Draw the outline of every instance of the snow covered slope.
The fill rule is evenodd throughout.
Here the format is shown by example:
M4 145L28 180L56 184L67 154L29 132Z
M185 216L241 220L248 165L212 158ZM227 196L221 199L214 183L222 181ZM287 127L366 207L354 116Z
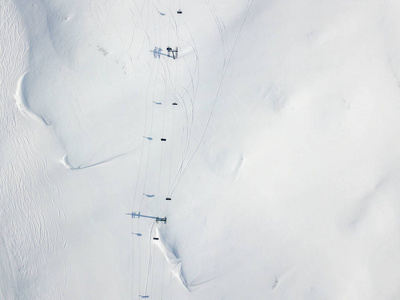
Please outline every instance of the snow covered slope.
M0 7L0 22L1 161L0 298L11 299L392 299L399 298L400 240L399 236L400 124L400 5L398 1L256 0L69 0L6 0ZM145 215L167 217L167 224L144 218L132 219L124 213L140 212ZM178 59L169 58L166 47L178 48Z

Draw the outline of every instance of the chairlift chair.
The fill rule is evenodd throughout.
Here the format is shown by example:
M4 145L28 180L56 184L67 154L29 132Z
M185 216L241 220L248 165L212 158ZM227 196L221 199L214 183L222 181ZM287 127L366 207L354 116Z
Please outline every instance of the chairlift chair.
M182 14L182 11L179 9L177 12L177 14Z
M156 220L157 224L159 222L164 222L165 225L167 222L167 218L165 217L161 218L157 217Z

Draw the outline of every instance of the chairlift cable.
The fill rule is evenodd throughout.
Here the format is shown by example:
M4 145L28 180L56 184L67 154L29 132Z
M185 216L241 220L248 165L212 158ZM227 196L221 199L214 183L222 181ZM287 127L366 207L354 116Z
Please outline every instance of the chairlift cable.
M147 86L146 96L144 100L145 102L145 120L143 136L146 136L147 125L148 121L148 95L150 87L151 80L155 62L153 60L153 64L151 68L152 72L151 72L149 80ZM132 211L134 210L135 206L137 189L139 180L143 157L144 144L144 140L142 140L141 154L138 172L137 181L136 179L134 199L132 206Z
M169 177L168 186L168 190L171 184L171 178L172 164L173 154L174 136L174 123L175 119L174 114L175 116L175 111L176 110L172 109L172 113L171 128L172 128L171 133L171 139L170 156L169 172L168 179ZM167 210L168 208L168 203L167 205ZM168 192L169 194L169 191Z
M152 84L154 68L154 61L151 68L151 72L147 88L146 97L145 96L146 110L144 132L144 136L146 136L147 125L148 119L148 111L149 93L150 85ZM142 165L143 165L144 139L142 142L140 163L139 166L138 174L135 186L135 191L134 200L132 206L132 211L134 210L135 206L137 189ZM134 244L133 247L132 272L132 281L131 298L133 297L135 288L134 287L135 277L134 272L135 274L135 255ZM141 277L141 253L140 238L138 241L138 253L139 263L138 268L139 272L138 275L139 285L138 283L139 291L140 295ZM148 163L149 161L150 145L149 145L147 158L146 163L145 180L144 187L146 186L147 178ZM152 106L152 110L150 130L150 136L152 136L154 116L154 106ZM157 69L154 81L155 83L157 75L159 65L157 65ZM138 232L140 232L140 222L137 222ZM148 6L147 17L147 23L149 20L149 9ZM154 25L155 34L155 38L157 41L157 35L155 26ZM155 86L154 82L153 91L153 97L154 99ZM142 200L140 206L142 206L143 198L142 194ZM146 283L146 295L147 293L147 281ZM154 24L155 22L154 18L153 20Z
M162 172L163 154L164 145L162 142L161 147L161 155L160 153L161 159L160 157L159 172L158 184L157 193L158 197L157 206L157 210L156 208L157 213L159 213L159 209L160 195L161 195L160 192L162 177Z
M158 189L157 194L160 195L160 187L162 179L162 172L163 150L163 145L161 145L161 155L159 171L159 176ZM147 295L148 290L150 271L153 275L154 270L155 258L153 264L154 265L148 265L148 269L146 281L145 295ZM154 79L152 98L154 101L155 92L157 84L158 70L160 64L157 64L157 70ZM148 163L150 159L150 147L149 145L147 160L145 176L145 181L144 188L146 187L147 177ZM154 112L154 105L152 106L151 129L150 135L151 137L153 132ZM153 256L152 252L153 250L152 244L150 244L149 264L150 264ZM165 113L163 115L163 122L162 129L163 137L165 132L164 125L164 119ZM156 25L154 31L155 38L157 41L157 34ZM152 232L155 223L153 223L152 228L150 232L150 242L151 240ZM151 284L151 290L152 288L153 276L152 274L150 280ZM159 205L159 201L157 201L157 212ZM143 200L142 196L142 201L140 207L142 206ZM165 112L165 107L163 111Z
M190 126L189 123L189 116L186 104L183 105L186 121L186 132L185 129L182 132L182 137L186 136L183 151L183 159L185 158L188 150L189 137L193 124L193 115L194 117L193 108L193 99L187 91L183 96L178 93L177 86L178 68L177 61L175 68L175 79L172 86L173 90L181 97L182 102L184 104L186 95L188 95L191 102L192 110L190 117ZM175 113L173 109L172 113L172 117L171 150L170 154L169 175L169 180L168 184L170 187L171 181L172 159L173 155L174 127L174 115ZM155 260L152 256L152 248L150 244L150 252L146 283L145 291L145 295L147 295L149 280L150 273L151 263L155 264ZM158 195L160 195L162 176L163 149L163 145L161 145L161 153L160 166L158 188ZM144 186L142 187L146 188L147 182L148 165L150 158L150 143L147 156L145 173ZM154 105L152 107L151 120L150 133L151 137L153 132L154 112ZM164 105L163 118L163 122L162 129L163 137L165 134L165 124L166 108ZM179 41L179 24L177 24L176 29L176 37L178 43ZM149 81L148 90L153 78L153 73L154 65L153 63L152 72ZM158 36L156 31L156 27L154 26L155 30L154 31L155 41L158 41ZM184 163L182 162L178 173L182 173ZM143 139L142 144L142 151L141 160L143 159L144 141ZM158 71L159 65L157 65L157 71L155 77L154 82L156 82ZM148 118L147 113L147 107L148 99L146 102L146 123ZM154 83L153 88L153 99L154 97L156 83ZM154 223L150 232L150 240L153 231ZM142 195L140 206L141 207L143 202L144 196ZM170 38L170 29L168 32L168 41ZM170 12L172 11L171 9L172 1L170 1ZM194 88L193 77L192 78L192 88ZM147 91L146 96L147 100L149 94ZM163 270L164 268L165 261L163 261ZM171 288L171 298L172 296L172 286ZM141 285L140 279L138 284ZM145 129L146 131L147 126L146 124ZM171 282L171 275L170 277L170 284ZM162 279L162 286L164 283ZM168 210L168 204L167 205L167 212ZM139 221L138 223L138 229L139 227ZM138 173L140 174L140 169ZM180 6L180 0L179 1ZM148 12L149 15L149 9Z
M146 164L144 180L143 190L140 203L139 210L140 212L143 203L145 190L147 185L147 177L150 154L151 146L152 143L148 143L148 150ZM149 136L151 137L153 132L154 116L154 105L152 105L150 128ZM152 99L154 99L155 88L153 88ZM153 74L153 69L155 68L152 68L152 70L150 80L151 81ZM158 70L159 64L157 64L157 68L156 75ZM148 94L147 92L146 98L148 99ZM149 102L149 100L147 100L147 105ZM154 67L154 62L153 65Z
M139 263L138 264L138 294L140 293L141 281L141 240L139 237L138 242L138 259ZM140 232L140 222L137 222L137 231Z
M141 153L139 162L139 166L135 185L132 206L132 211L136 210L135 209L137 193L140 175L142 169L143 163L144 142L144 138L142 141L141 149ZM146 95L145 100L145 120L143 136L147 135L146 134L147 125L148 121L148 93L151 81L151 75L148 82ZM135 270L134 267L135 263L135 259L134 252L135 254L134 246L133 244L133 251L132 256L133 254L132 265L132 281L131 298L133 297L134 289L134 280L135 276L134 275ZM141 270L140 264L141 260L140 259L140 239L138 239L138 246L139 246L138 250L139 262L138 266L139 270L139 274L138 278L140 284L140 268ZM153 70L154 66L154 61L151 69ZM139 227L139 221L138 224L138 232L140 232ZM133 223L132 221L132 225L133 227ZM142 197L143 199L143 194Z
M135 247L134 236L131 236L131 254L132 252L131 259L132 259L131 264L131 299L133 299L134 291L134 286L135 286L134 282L135 276L134 277L135 269ZM134 230L134 224L135 223L131 222L131 227L132 233Z
M145 286L145 295L147 295L148 287L149 277L151 264L152 262L152 233L154 226L157 223L155 222L154 221L151 227L149 239L150 252L149 257L147 269L146 283Z
M164 283L165 264L166 260L165 257L162 261L162 273L161 277L162 275L161 282L161 299L163 299L163 295Z
M150 286L149 291L150 289L150 295L155 295L153 292L154 275L155 269L157 265L157 252L156 252L154 240L153 235L154 234L150 233L150 251L153 258L152 261L153 261L151 266L150 271L151 273L149 282Z
M145 111L146 113L145 119L146 121L144 130L145 130L144 136L146 136L147 124L148 113L149 97L149 92L152 81L154 69L155 61L153 61L153 63L151 67L151 71L147 87L145 99L146 107ZM138 242L138 256L139 260L138 269L138 294L142 294L140 293L141 285L141 251L142 253L141 244L141 240L139 237ZM148 151L146 159L146 166L144 176L144 187L146 186L147 178L148 165L149 159L149 155L151 143L149 143L148 147ZM153 118L154 106L152 106L152 116L150 124L150 136L152 136L153 122ZM140 212L141 208L144 196L142 191L141 199L140 208L139 206L139 210ZM149 10L148 8L146 21L148 24L149 18ZM140 222L137 222L137 226L138 230L136 231L140 232ZM143 145L144 143L144 139L142 143Z

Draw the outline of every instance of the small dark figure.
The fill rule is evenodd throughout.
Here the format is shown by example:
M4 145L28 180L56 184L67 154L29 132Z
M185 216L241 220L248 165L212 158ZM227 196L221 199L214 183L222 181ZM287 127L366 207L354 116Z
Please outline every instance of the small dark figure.
M171 198L166 198L166 200L171 200Z
M182 11L179 9L177 12L177 14L182 14Z
M155 237L153 237L153 240L159 240L159 238Z
M166 141L166 139L165 138L161 138L161 141Z
M173 102L172 105L179 105L175 102Z

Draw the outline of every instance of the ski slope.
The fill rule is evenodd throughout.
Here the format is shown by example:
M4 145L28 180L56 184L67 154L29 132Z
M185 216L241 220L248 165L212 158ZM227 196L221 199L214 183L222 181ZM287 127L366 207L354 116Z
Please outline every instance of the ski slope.
M400 5L398 1L256 0L69 0L4 0L0 5L0 111L1 117L0 202L0 299L239 299L396 299L400 297L399 283L400 251L399 225L400 109ZM146 217L132 219L126 212L168 219L165 224ZM178 48L178 57L174 59L168 55L167 47Z

